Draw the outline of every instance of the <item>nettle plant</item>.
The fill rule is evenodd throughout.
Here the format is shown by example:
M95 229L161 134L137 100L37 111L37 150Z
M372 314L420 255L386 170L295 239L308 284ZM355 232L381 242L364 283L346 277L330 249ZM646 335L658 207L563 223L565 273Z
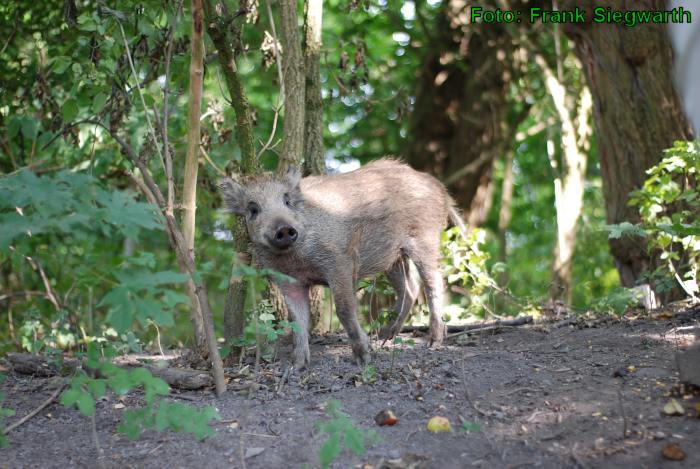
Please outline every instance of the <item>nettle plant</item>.
M122 423L118 427L118 431L131 439L137 439L143 430L154 427L158 432L167 430L192 434L200 439L213 435L214 431L209 425L211 421L220 419L216 409L210 406L200 409L190 405L168 401L162 398L169 394L169 386L165 381L156 377L146 368L135 368L128 371L111 363L116 353L114 348L107 346L101 349L94 341L88 345L85 367L90 373L79 369L71 379L68 387L62 394L60 400L61 404L68 407L76 407L83 415L94 419L97 401L103 398L109 390L119 396L125 395L133 390L142 389L145 406L125 410Z
M647 171L648 177L642 188L630 194L629 205L638 207L641 220L639 224L624 223L607 226L611 238L618 238L622 236L635 236L645 238L650 252L661 252L660 257L662 262L649 276L661 293L679 285L689 297L698 297L698 270L700 266L700 201L698 185L700 170L700 141L677 141L672 148L665 150L666 157L658 164Z
M359 428L354 425L348 415L341 411L341 405L339 401L335 400L331 400L326 403L325 409L329 419L324 422L317 423L317 428L322 432L327 434L328 438L321 447L319 451L319 460L321 468L328 468L333 461L337 458L345 447L358 456L364 455L367 445L371 442L377 442L379 437L375 431Z

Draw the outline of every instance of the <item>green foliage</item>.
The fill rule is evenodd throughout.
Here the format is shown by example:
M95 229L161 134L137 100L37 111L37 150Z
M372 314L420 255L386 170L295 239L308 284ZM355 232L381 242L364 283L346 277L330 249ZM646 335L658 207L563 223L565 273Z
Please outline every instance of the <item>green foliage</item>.
M298 332L299 328L297 322L283 321L277 321L274 314L274 310L269 301L264 300L259 303L257 309L249 312L247 316L248 320L244 328L244 335L233 340L231 345L242 347L257 347L260 351L260 356L267 361L273 361L276 351L275 346L279 337L289 331ZM224 347L221 352L223 357L227 356L230 351L230 347Z
M154 428L158 431L171 430L177 432L191 433L200 439L213 435L213 431L209 425L212 419L218 419L218 414L212 406L201 410L184 404L168 402L158 397L168 395L169 387L166 382L153 376L147 368L123 369L111 363L110 359L114 357L115 351L110 346L100 350L94 341L88 345L86 366L96 377L92 377L80 369L71 379L68 388L61 394L60 403L67 407L75 407L85 416L93 416L95 409L95 403L105 395L108 389L118 395L124 395L136 389L142 389L146 405L138 409L129 409L124 412L124 419L117 430L132 439L138 438L143 429Z
M372 384L376 382L377 378L377 370L374 365L366 364L363 368L359 376L361 383L366 384Z
M487 263L491 255L483 249L487 233L482 229L473 229L464 236L458 227L453 227L442 234L442 250L445 261L444 273L449 285L457 285L470 294L460 297L462 304L458 306L454 305L449 310L458 312L460 319L470 315L483 314L485 302L489 301L490 295L497 286L488 270ZM502 266L498 264L494 268L498 269Z
M365 451L366 444L371 441L376 442L378 437L375 431L371 430L368 431L354 426L348 415L347 415L340 410L341 406L340 402L335 400L331 400L326 403L326 410L329 420L317 424L318 429L322 432L328 434L328 438L321 447L319 451L319 461L322 468L327 468L339 456L344 446L358 456L362 456Z
M614 289L608 294L598 299L591 304L591 310L603 314L614 314L620 316L625 313L629 309L638 305L640 301L642 294L640 291L630 288L619 287Z
M482 431L482 429L481 425L475 422L465 421L463 421L461 425L458 429L457 431L463 433L477 433Z
M666 150L664 159L658 164L647 171L648 176L642 188L631 194L629 204L639 208L641 223L634 225L628 222L608 226L610 238L618 238L622 236L636 236L645 238L650 252L660 251L662 264L648 275L653 281L657 291L666 291L674 287L677 281L687 294L697 296L698 292L698 271L700 264L700 199L698 191L700 168L700 143L691 141L677 141L672 148Z
M6 408L3 406L5 398L4 391L0 390L0 447L5 447L9 444L5 431L6 426L5 423L5 418L13 416L15 414L14 410ZM0 385L5 382L6 377L5 373L0 373Z
M40 177L28 170L23 170L0 179L0 223L4 228L0 233L0 251L6 251L11 244L33 237L43 235L69 236L78 241L85 241L95 230L106 236L125 236L136 240L143 230L162 229L160 219L153 206L135 201L132 193L117 190L109 191L101 188L98 182L88 175L64 170L52 175Z
M126 267L123 271L113 273L118 283L103 297L98 306L105 306L109 312L106 320L120 333L126 332L136 319L143 327L147 327L151 319L157 326L172 326L174 323L172 311L178 304L189 304L189 298L185 295L165 287L165 285L183 283L188 279L188 275L170 271L151 272L150 270L155 264L154 256L149 253L143 253L139 256L130 260L135 267Z

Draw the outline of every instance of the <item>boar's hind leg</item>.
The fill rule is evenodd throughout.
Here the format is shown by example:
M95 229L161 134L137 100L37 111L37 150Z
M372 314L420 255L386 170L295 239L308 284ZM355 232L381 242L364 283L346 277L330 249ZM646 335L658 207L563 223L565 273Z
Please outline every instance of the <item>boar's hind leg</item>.
M309 288L297 283L285 283L280 286L283 293L288 310L292 320L299 326L294 332L294 346L295 368L303 368L310 363L310 356L308 330L309 316Z
M443 295L443 280L441 271L439 267L439 240L432 243L426 243L408 254L416 265L420 276L423 282L426 296L430 312L430 342L432 347L438 347L442 345L445 334L445 327L442 317Z
M379 338L384 340L391 339L399 333L411 310L419 293L419 285L410 267L409 261L408 257L402 255L390 269L386 273L396 293L396 298L395 309L397 316L394 322L381 328L379 332Z
M352 347L353 353L359 365L364 365L370 361L369 346L369 340L367 334L362 330L357 317L357 300L355 294L354 282L349 278L345 279L334 275L334 279L331 283L331 289L335 298L336 312L340 321L347 333Z

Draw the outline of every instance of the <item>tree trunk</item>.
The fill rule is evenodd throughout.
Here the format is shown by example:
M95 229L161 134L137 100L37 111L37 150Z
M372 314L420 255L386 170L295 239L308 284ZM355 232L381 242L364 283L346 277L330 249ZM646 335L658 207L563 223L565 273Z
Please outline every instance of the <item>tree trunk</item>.
M279 0L279 6L281 29L282 58L284 91L283 145L279 164L277 170L283 174L289 166L300 164L304 149L305 99L304 72L304 61L302 55L298 27L297 4L296 0Z
M203 55L204 51L202 34L203 26L203 17L202 0L192 0L191 7L192 22L190 75L188 109L187 150L184 173L182 229L187 251L190 257L194 260L195 256L194 241L195 237L196 197L199 149L201 137L200 132L200 122L203 80ZM193 321L195 325L195 337L196 347L201 356L206 356L207 348L204 331L204 322L200 315L201 307L195 303L199 301L194 290L190 288L189 293L193 306Z
M322 27L322 0L307 0L305 4L304 39L305 87L305 102L304 149L304 173L316 175L325 173L325 157L323 143L323 108L320 75L320 54L322 43L321 31Z
M548 156L554 175L555 202L557 221L557 236L553 254L552 273L550 292L552 298L570 303L572 292L572 266L579 220L583 209L584 183L586 174L588 141L590 136L589 116L592 103L590 91L584 87L580 94L577 117L575 121L569 107L576 105L576 99L569 94L563 82L563 58L557 54L557 72L556 76L540 53L536 53L534 59L543 73L545 84L553 103L561 124L561 146L563 155L560 163L555 154L553 141L548 138L547 145Z
M218 59L236 116L236 128L241 155L239 169L242 174L250 175L259 172L259 166L254 144L254 137L250 107L236 64L234 47L240 46L240 28L231 20L230 15L223 3L218 3L215 10L212 0L203 0L208 34L216 47ZM242 336L245 323L245 304L247 283L231 277L224 309L225 340L228 345L233 339ZM236 217L233 230L233 245L236 258L234 262L249 262L248 250L249 240L243 217ZM239 347L231 347L232 352L227 359L227 364L231 365L235 362L241 351Z
M325 155L323 143L323 108L320 75L320 54L322 43L322 22L323 0L306 0L305 4L304 27L304 40L303 47L305 75L304 162L304 175L317 175L325 173ZM315 286L310 289L310 316L309 327L312 332L320 326L323 306L323 287Z
M451 0L443 5L440 17L425 48L427 52L421 68L415 105L411 119L408 143L404 154L412 166L443 178L463 211L468 224L477 225L485 221L492 194L491 177L493 160L504 144L503 130L506 119L508 89L515 73L512 61L503 58L513 56L514 45L502 24L468 24L470 7L460 0ZM495 8L498 2L494 0L481 5L486 9ZM521 2L512 2L511 8L522 8Z
M683 111L672 79L673 53L663 24L646 24L631 28L621 24L587 24L566 26L565 33L576 43L575 52L583 65L583 70L594 101L593 113L595 121L608 223L639 222L638 209L627 205L629 193L642 185L646 177L645 171L663 158L663 149L670 147L675 140L687 140L692 138L692 132ZM630 288L640 281L644 273L653 270L657 264L655 257L648 254L643 242L633 238L610 240L610 248L623 285ZM569 0L561 8L578 6L591 14L594 7L609 7L615 10L662 10L667 7L664 0L614 1L610 0L577 2Z
M511 149L506 152L505 158L501 200L499 212L498 227L499 255L499 262L506 264L508 259L507 233L512 214L512 205L514 181L513 167L514 159L514 151ZM504 270L499 277L499 285L506 289L509 280L507 270Z

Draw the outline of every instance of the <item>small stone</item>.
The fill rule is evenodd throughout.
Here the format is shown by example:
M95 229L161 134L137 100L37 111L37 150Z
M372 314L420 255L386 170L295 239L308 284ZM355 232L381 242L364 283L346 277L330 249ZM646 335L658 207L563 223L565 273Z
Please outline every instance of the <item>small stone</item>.
M696 342L696 343L683 352L676 353L676 362L680 375L680 380L685 383L694 385L700 387L700 366L697 365L700 363L700 342Z

